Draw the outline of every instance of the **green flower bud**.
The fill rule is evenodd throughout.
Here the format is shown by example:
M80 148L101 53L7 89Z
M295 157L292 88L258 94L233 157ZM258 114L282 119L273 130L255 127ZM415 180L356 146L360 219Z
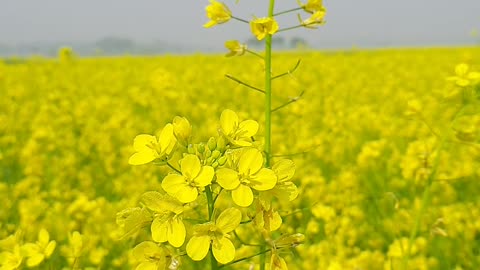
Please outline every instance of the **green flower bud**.
M205 151L205 147L204 143L201 143L197 144L197 151L200 153L204 153Z
M210 149L206 148L205 149L204 153L205 157L210 157L212 153L212 151Z
M211 165L213 168L217 168L219 165L220 164L216 161Z
M219 152L224 152L226 149L227 141L225 137L221 136L219 137L218 137L217 141L216 150L221 151Z
M221 156L221 152L217 150L215 150L213 151L211 156L215 159L219 158Z
M227 159L227 157L225 156L223 156L219 158L218 159L217 161L220 166L222 166L226 163Z
M214 157L210 157L206 159L206 164L212 164L214 159L212 158Z
M190 144L189 143L187 150L188 153L191 154L195 154L195 150L194 145Z
M207 143L208 148L212 151L216 149L216 145L217 145L216 141L214 137L210 137L210 138Z

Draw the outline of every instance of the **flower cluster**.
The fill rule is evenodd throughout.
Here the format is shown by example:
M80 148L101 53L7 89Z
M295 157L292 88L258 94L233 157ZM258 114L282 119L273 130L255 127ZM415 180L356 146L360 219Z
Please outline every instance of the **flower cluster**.
M261 233L256 236L258 241L270 241L271 232L278 230L282 222L281 216L277 210L279 200L293 201L298 194L296 185L290 181L294 174L295 168L292 160L280 159L274 163L272 168L266 168L261 146L255 139L260 125L254 120L240 120L236 113L227 109L221 113L218 129L218 135L209 139L204 143L192 143L192 127L186 118L176 117L173 122L165 125L158 136L142 134L135 137L133 145L134 153L129 160L130 165L138 165L150 163L169 167L174 171L165 176L161 183L161 190L147 192L141 196L141 207L126 209L118 214L118 222L129 236L138 233L141 227L150 226L151 240L140 243L134 250L139 263L137 269L142 269L146 263L165 264L168 258L179 257L171 249L184 247L189 257L195 261L203 261L210 249L217 262L224 264L229 263L235 259L236 241L232 234L240 227L241 222L252 223ZM278 253L272 251L272 260L285 262ZM146 262L141 258L149 258L151 252L155 253L155 262ZM235 205L222 210L224 205ZM198 214L208 212L208 217ZM218 211L222 212L217 216Z
M233 19L245 23L249 24L251 33L252 33L258 41L262 40L279 32L300 27L310 28L314 28L325 23L324 18L326 14L326 10L323 4L322 0L308 0L305 4L297 0L297 2L299 7L297 8L263 17L254 17L250 20L245 20L234 16L226 4L214 0L210 0L210 4L205 8L207 16L210 20L202 26L209 28L217 25L226 23ZM302 10L311 16L303 21L300 14L297 14L299 21L298 25L280 29L279 24L275 17L291 12L297 11L298 10ZM225 47L230 51L226 56L243 55L247 51L249 51L245 44L241 44L238 40L230 40L225 43Z

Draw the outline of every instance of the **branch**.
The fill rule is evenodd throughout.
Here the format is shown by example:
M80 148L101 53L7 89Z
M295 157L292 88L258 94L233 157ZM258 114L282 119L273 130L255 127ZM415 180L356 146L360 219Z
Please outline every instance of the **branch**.
M300 65L301 59L298 59L298 60L295 66L290 70L286 72L279 75L277 75L273 77L272 76L272 80L282 77L286 75L289 75L293 73L298 67Z
M272 108L272 112L274 112L283 108L287 106L292 103L296 102L297 101L302 97L305 92L306 91L302 91L298 96L292 98L291 97L289 101L273 109Z
M253 90L260 92L265 94L265 91L261 89L250 85L244 82L239 79L236 78L229 74L225 74L226 77L240 84L250 88Z

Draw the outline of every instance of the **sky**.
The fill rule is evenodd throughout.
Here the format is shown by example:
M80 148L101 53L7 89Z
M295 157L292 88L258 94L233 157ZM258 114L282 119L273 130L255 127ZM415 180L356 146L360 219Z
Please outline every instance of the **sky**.
M185 44L202 47L223 47L224 40L233 39L245 40L251 37L248 25L234 20L207 30L201 26L207 21L205 10L209 0L10 0L0 0L0 43L10 44L41 42L93 42L104 37L116 37L129 38L139 42L164 41L176 44ZM324 5L327 9L326 23L317 30L298 29L280 34L286 38L296 36L305 38L312 47L353 47L428 46L434 45L442 46L480 43L480 38L471 36L472 30L480 31L480 0L324 0ZM241 0L236 4L236 0L224 0L235 16L250 20L253 16L262 17L267 13L268 0ZM281 28L291 26L298 22L295 12L278 18ZM276 12L297 7L296 0L276 0Z

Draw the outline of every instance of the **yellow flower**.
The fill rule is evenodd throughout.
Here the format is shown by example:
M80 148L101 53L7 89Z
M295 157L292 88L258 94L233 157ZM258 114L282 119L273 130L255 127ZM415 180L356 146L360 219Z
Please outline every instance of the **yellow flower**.
M162 247L155 243L150 241L144 241L135 246L132 252L133 258L139 263L135 269L138 270L162 270L167 269L170 263L168 260L172 260L169 258L171 257L166 248Z
M173 247L179 247L183 245L186 235L186 230L181 215L184 210L184 206L177 200L167 195L162 195L161 193L154 191L143 193L141 200L145 205L146 207L154 212L154 219L151 225L152 240L162 243L168 241Z
M304 27L311 28L315 29L315 26L317 26L321 25L325 23L325 21L323 20L326 14L326 10L323 6L319 11L314 12L308 19L301 21L301 23Z
M250 22L251 31L258 40L261 40L265 38L268 34L272 35L278 31L279 27L278 23L272 18L270 17L266 17L262 18L256 18Z
M132 155L129 159L129 164L134 165L140 165L148 163L156 159L159 159L169 155L173 150L176 143L176 139L174 135L174 129L172 124L167 124L163 129L158 135L158 141L156 136L145 134L138 135L135 137L133 146L136 153Z
M229 142L235 146L252 146L251 139L257 132L259 127L257 122L253 120L245 120L239 123L238 117L236 113L227 109L222 112L220 119L220 128L221 132L229 141Z
M247 46L245 44L241 44L238 40L230 40L225 42L225 46L229 51L230 52L226 54L227 57L234 56L239 56L243 55L246 51L247 50Z
M307 12L312 14L325 8L323 6L322 0L308 0L307 3L303 4L300 0L297 0L297 3Z
M272 252L270 263L270 270L288 270L287 264L283 258L279 256L277 252Z
M40 229L38 236L38 241L35 243L28 243L22 246L22 250L27 258L26 263L28 267L33 267L37 266L45 260L51 256L56 246L56 241L50 241L49 233L44 229Z
M218 24L226 23L227 22L231 19L232 15L232 14L228 7L223 3L221 3L215 0L210 0L210 5L209 5L205 8L207 15L207 17L211 20L202 26L208 28L212 27Z
M214 257L219 262L223 264L231 262L235 257L235 248L228 234L239 226L242 216L240 210L233 208L228 208L220 214L215 223L211 222L194 226L194 232L192 237L187 244L186 248L188 256L195 261L199 261L205 258L209 250L211 245Z
M8 270L12 269L19 269L21 264L22 264L23 257L20 246L19 245L15 245L12 251L4 251L0 253L0 269L4 269Z
M476 83L480 81L480 72L469 72L469 67L466 63L461 63L455 67L455 72L456 76L451 76L447 78L447 80L452 81L454 81L457 85L461 87L465 87Z
M210 184L214 176L214 169L210 166L202 166L198 157L192 154L187 154L180 162L180 164L182 175L176 174L168 174L163 180L161 186L168 194L176 198L183 203L187 203L195 201L198 195L198 192L203 190L204 187Z
M182 117L176 116L173 120L173 131L176 138L179 142L183 143L184 146L188 146L188 142L190 138L192 130L192 127L188 120L184 117Z
M232 191L232 199L238 206L247 207L251 205L254 197L253 195L252 188L258 191L263 191L271 189L274 187L277 181L277 177L271 169L263 168L264 159L260 151L252 148L243 151L234 169L226 168L221 168L216 171L217 182L222 188Z

